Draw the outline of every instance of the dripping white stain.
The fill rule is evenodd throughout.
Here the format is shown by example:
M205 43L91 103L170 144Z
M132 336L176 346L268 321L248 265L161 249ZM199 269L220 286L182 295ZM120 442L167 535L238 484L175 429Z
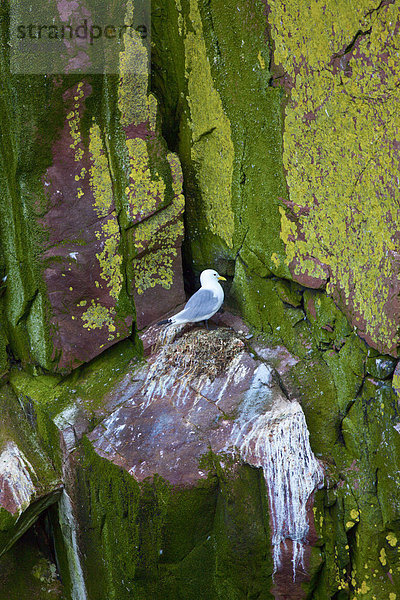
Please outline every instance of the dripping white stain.
M256 371L250 388L241 409L241 414L232 432L232 443L239 451L240 455L248 464L262 468L267 487L272 524L272 537L274 573L281 567L282 544L286 548L286 540L290 539L293 543L292 563L294 581L298 567L304 568L304 548L309 530L307 515L307 504L314 491L323 486L324 476L323 469L311 450L308 430L303 410L297 401L289 401L276 391L276 387L272 385L272 371L265 365L261 365Z
M275 573L281 567L282 547L286 548L286 540L292 540L292 564L294 581L298 568L304 569L304 550L309 530L307 514L308 503L315 490L323 487L324 477L323 469L311 450L307 425L301 405L296 401L289 401L272 379L272 368L263 363L253 363L256 367L249 387L239 408L239 415L233 425L230 436L223 448L214 448L214 452L238 450L241 458L250 465L262 468L267 487L272 526L272 544L274 568ZM144 401L140 404L143 412L155 399L169 396L177 409L189 402L196 407L200 393L212 400L216 406L229 392L229 388L238 384L249 375L249 367L241 362L246 353L239 346L236 354L227 361L223 374L218 372L217 379L207 377L208 364L204 364L204 372L200 375L193 370L192 354L179 353L179 361L172 364L168 346L174 341L170 340L157 354L155 360L151 363L141 391ZM224 375L221 387L220 375Z

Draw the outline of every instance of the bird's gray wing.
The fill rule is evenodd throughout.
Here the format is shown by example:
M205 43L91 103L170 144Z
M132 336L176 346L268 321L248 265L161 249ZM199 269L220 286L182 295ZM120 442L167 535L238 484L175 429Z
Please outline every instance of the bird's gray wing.
M200 320L204 317L211 314L217 310L219 305L219 301L218 299L211 290L201 288L189 299L182 312L182 315L190 321L193 320Z

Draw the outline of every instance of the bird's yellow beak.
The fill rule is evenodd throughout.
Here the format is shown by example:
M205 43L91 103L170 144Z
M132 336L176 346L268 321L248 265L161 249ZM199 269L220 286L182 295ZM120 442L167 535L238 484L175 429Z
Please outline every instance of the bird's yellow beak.
M220 276L219 275L218 280L221 280L226 281L226 278L222 276Z

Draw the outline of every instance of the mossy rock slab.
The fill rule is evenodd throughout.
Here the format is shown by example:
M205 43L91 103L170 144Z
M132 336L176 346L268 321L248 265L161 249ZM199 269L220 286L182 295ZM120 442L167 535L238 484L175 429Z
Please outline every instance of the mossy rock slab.
M183 234L184 201L179 160L167 147L161 135L156 98L148 92L146 47L137 48L127 34L123 41L124 50L120 53L119 74L108 78L98 75L48 77L44 75L12 76L8 71L7 6L2 5L2 98L0 109L4 126L4 142L0 156L1 208L0 240L3 318L2 323L11 353L33 372L38 368L66 374L132 334L137 303L139 328L157 319L184 300L180 251ZM0 332L0 370L4 364L3 336ZM132 77L130 68L138 69L139 75Z
M0 390L0 401L2 413L2 422L0 431L0 555L8 550L35 521L48 506L57 501L60 495L62 486L60 475L56 470L40 444L37 434L29 423L17 399L8 386L4 385Z
M281 276L291 276L284 261L284 245L279 236L279 207L287 194L282 161L282 139L281 90L270 87L269 50L265 37L265 5L257 0L251 2L203 3L193 0L178 2L171 0L165 3L155 2L152 6L152 25L155 48L152 86L160 100L166 138L179 153L185 177L185 190L187 205L187 227L186 258L192 262L197 271L211 267L223 269L223 264L234 261L238 253L246 263L259 267L261 276L271 272Z
M208 478L188 486L173 486L159 477L139 483L123 469L99 457L90 444L85 442L81 449L77 473L81 498L87 499L78 508L79 520L82 525L82 549L85 555L84 568L87 591L90 598L100 598L105 592L108 597L150 599L220 600L245 598L250 590L260 598L269 600L273 597L269 591L271 585L272 565L264 550L268 544L268 526L265 508L265 492L260 472L247 466L236 467L231 471L218 468L219 475L210 462ZM104 562L108 565L105 571L102 566Z

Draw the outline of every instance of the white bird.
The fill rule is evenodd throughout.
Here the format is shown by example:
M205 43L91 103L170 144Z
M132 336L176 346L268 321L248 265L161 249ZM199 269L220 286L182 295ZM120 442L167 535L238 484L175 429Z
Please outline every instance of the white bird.
M224 293L219 281L221 280L226 281L226 279L218 274L214 269L206 269L201 273L200 278L201 288L189 299L184 308L180 312L168 319L162 321L157 324L173 324L175 325L202 321L206 321L218 311L222 304L224 299Z

